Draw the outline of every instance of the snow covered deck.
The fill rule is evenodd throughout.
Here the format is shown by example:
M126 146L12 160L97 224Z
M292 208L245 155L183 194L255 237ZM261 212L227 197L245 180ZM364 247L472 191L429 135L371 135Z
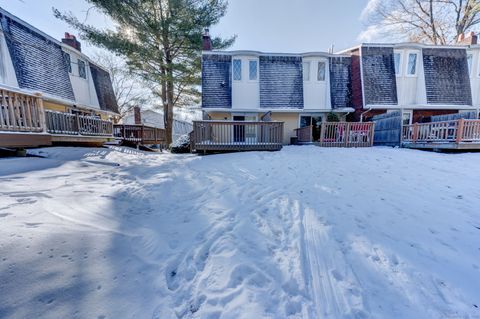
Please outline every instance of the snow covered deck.
M476 150L480 149L480 120L463 119L455 120L426 123L418 123L410 125L404 125L403 130L402 143L404 147L416 149L431 149L472 150Z
M378 147L350 149L286 146L279 152L256 152L200 156L143 153L130 149L47 148L33 151L48 158L0 158L0 318L342 318L480 318L480 223L479 154L444 154Z
M281 149L283 145L283 122L241 121L193 121L193 131L190 135L193 150L206 152L211 151L277 151Z

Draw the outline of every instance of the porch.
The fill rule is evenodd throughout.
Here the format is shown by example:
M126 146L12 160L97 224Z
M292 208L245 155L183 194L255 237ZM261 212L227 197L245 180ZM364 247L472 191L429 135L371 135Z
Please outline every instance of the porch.
M163 129L145 125L129 125L117 124L113 127L114 131L114 135L115 139L119 141L123 144L132 145L162 145L166 143L166 139L165 130Z
M417 123L410 125L404 125L402 133L402 146L407 148L422 149L430 149L471 150L475 150L480 149L480 120L466 119L459 119L455 120L443 121L427 123Z
M20 147L20 148L27 147L45 146L51 144L51 136L46 133L42 102L41 95L31 95L12 90L0 89L0 147L5 147L9 148Z
M113 124L111 121L103 120L99 117L74 114L49 110L45 110L45 115L47 132L51 134L52 142L59 143L70 143L95 144L100 145L108 141L113 140Z
M190 135L191 139L191 146L192 150L205 152L216 151L276 151L282 148L284 122L271 122L255 121L210 121L193 121L193 131Z
M366 123L348 122L324 122L317 126L312 125L295 129L298 143L303 144L312 144L324 147L370 147L373 145L374 129L374 123L370 122Z

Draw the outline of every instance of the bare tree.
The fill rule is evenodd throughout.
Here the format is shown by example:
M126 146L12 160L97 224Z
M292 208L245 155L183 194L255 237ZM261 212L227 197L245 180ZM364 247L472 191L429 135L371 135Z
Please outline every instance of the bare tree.
M411 41L438 44L446 44L455 43L459 35L475 30L480 22L480 0L380 0L370 0L367 22L371 30L378 29L387 31L391 34L395 34L398 38L406 38Z
M140 108L144 108L152 103L151 91L146 87L141 79L128 70L128 68L124 61L120 58L111 53L104 51L100 51L95 54L96 61L102 66L109 71L111 78L114 91L119 108L120 118L125 117L128 113L132 111L135 106L139 106Z

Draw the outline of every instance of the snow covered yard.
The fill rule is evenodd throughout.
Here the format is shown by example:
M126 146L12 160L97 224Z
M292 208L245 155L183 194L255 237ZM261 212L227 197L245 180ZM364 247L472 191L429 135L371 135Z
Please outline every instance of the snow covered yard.
M440 154L389 148L353 149L324 149L312 146L288 147L276 153L241 153L199 157L191 155L148 154L126 149L49 148L38 151L48 158L0 158L0 318L342 318L480 318L480 154Z

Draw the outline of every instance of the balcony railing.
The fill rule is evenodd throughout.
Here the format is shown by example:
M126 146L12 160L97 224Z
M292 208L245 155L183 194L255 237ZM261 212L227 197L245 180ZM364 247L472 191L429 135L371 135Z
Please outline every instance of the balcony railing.
M298 142L303 143L313 142L317 145L324 147L369 147L373 145L374 123L370 122L365 123L349 122L323 122L318 129L312 126L296 129ZM317 129L317 139L312 138L314 129Z
M77 135L88 136L111 137L113 136L113 124L111 121L103 120L97 117L89 116L47 110L45 111L47 131L52 134L63 135Z
M4 89L0 89L0 131L19 132L44 132L45 129L43 112L42 101L40 96L26 94Z
M165 130L159 128L143 125L125 125L121 124L119 125L114 125L114 135L116 139L136 144L148 145L159 144L165 144L166 140Z
M193 132L191 135L191 142L192 148L198 151L237 151L260 150L278 150L282 148L284 122L238 121L193 121Z
M434 144L457 143L480 143L480 120L458 119L458 120L424 123L417 123L410 125L404 125L402 137L404 144L424 144L429 143Z

